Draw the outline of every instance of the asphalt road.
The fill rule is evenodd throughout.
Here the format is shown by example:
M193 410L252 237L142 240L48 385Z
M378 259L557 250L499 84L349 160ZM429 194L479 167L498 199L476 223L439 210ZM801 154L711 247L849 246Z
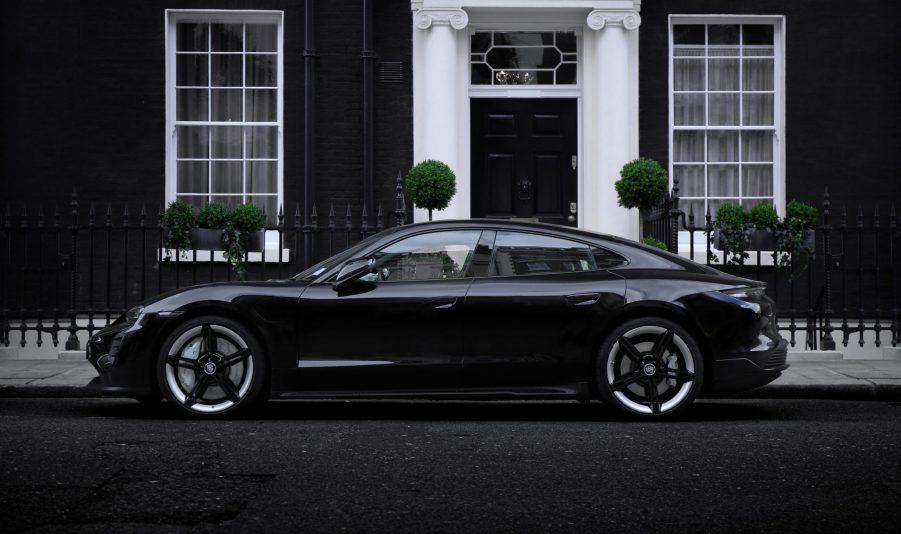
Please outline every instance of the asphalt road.
M71 532L199 532L228 530L271 532L730 532L896 532L901 520L901 403L806 400L710 400L697 403L681 420L662 423L628 422L600 404L519 402L503 403L411 402L318 402L272 403L240 420L207 422L179 418L163 408L114 399L24 399L0 398L0 531Z

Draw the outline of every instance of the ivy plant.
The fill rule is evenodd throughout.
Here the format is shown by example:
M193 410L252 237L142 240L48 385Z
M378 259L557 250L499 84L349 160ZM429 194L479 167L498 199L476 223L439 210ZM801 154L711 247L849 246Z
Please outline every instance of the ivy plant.
M191 205L181 200L177 200L168 204L167 208L163 215L163 226L168 230L164 245L166 251L164 259L168 261L172 260L170 250L174 249L183 256L181 258L187 258L187 252L191 247L189 231L195 224L195 218L193 209Z
M729 203L725 203L718 208L711 229L708 229L708 239L711 230L718 231L724 253L724 260L727 265L743 265L745 260L749 258L748 250L751 246L751 232L753 228L748 212L741 206ZM710 260L713 262L717 261L716 257L711 253Z
M405 187L415 206L428 210L430 222L432 218L432 211L445 209L456 192L456 178L454 173L445 163L435 160L424 160L413 167L408 171L405 181Z
M786 214L782 221L775 227L775 240L779 267L794 267L796 273L803 271L806 267L813 250L808 247L807 241L808 233L816 222L818 211L814 207L796 200L791 200L786 207Z
M266 221L265 216L260 208L254 204L242 204L235 207L227 216L224 223L223 233L224 255L235 272L238 279L243 280L246 273L244 262L245 253L241 239L242 235L263 230Z

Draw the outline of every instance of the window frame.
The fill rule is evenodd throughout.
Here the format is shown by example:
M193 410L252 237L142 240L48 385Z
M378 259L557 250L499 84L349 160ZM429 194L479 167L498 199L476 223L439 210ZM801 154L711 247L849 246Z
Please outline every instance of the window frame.
M267 125L276 127L277 172L276 179L276 209L284 205L284 64L284 12L277 10L194 10L166 9L165 14L165 109L166 116L165 137L165 200L166 204L175 200L177 191L177 146L176 127L180 125L215 125L230 126ZM263 124L259 123L238 122L216 123L211 120L200 122L176 121L176 24L185 22L244 24L277 24L276 122ZM246 179L243 174L246 170L242 169L242 184ZM267 244L271 239L267 232ZM246 163L246 158L242 156L242 161ZM267 213L267 217L274 216Z
M466 263L460 270L461 276L450 278L436 278L405 280L379 280L374 283L402 283L442 281L458 279L465 279L470 278L468 275L477 252L480 243L485 230L481 228L458 228L454 229L438 229L407 235L375 250L365 256L375 259L375 267L379 266L379 260L376 255L397 244L410 239L414 239L425 235L441 233L464 232L469 232L478 233L473 247L468 254Z
M784 215L786 203L785 162L785 42L786 29L785 17L781 15L736 15L670 14L668 20L668 169L671 189L674 184L674 132L676 131L674 105L674 26L684 24L771 24L773 28L774 94L774 119L772 127L760 126L726 126L680 127L680 129L705 131L714 130L770 130L774 132L773 160L773 205L779 214ZM696 214L695 225L703 224L706 213ZM708 165L705 142L705 169ZM705 188L705 199L709 201L710 197ZM738 178L741 185L741 173ZM705 170L705 182L707 175Z
M492 242L491 251L488 261L488 274L481 278L498 278L515 279L536 276L569 275L604 272L608 272L612 269L622 267L629 264L629 259L607 247L588 241L578 239L574 239L568 236L562 236L534 231L515 229L496 228L495 238ZM593 268L585 271L569 271L561 272L557 271L545 272L533 272L521 274L516 274L504 275L497 273L491 275L491 267L495 260L498 248L497 243L498 235L503 232L525 234L556 239L580 244L587 247L593 264ZM613 254L623 259L623 264L610 268L602 268L598 266L594 253L594 249L600 249Z

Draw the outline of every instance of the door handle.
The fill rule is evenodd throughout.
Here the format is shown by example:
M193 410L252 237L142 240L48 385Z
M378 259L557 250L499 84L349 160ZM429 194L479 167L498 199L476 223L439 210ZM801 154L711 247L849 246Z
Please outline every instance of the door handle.
M438 297L436 298L429 299L428 303L431 308L436 309L448 309L454 306L457 301L457 297Z
M600 293L585 293L583 294L566 295L565 300L568 305L579 306L585 306L595 304L600 298Z

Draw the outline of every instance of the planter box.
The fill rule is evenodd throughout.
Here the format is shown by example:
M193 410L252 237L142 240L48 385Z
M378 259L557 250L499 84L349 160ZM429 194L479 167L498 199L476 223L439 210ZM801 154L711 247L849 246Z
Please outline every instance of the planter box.
M753 251L773 251L775 247L775 241L773 233L767 230L755 230L751 232L751 244L748 250ZM810 250L812 256L815 249L815 230L808 230L806 239L804 245ZM713 243L716 248L720 250L724 250L723 241L724 241L719 230L714 230Z
M214 229L194 228L189 231L189 236L192 248L196 250L225 250L222 241L223 230L219 229Z
M194 228L189 231L189 234L193 249L200 250L221 251L226 249L222 241L223 230L219 229L212 229ZM241 235L241 240L242 246L245 252L262 252L265 246L264 231L247 233Z

